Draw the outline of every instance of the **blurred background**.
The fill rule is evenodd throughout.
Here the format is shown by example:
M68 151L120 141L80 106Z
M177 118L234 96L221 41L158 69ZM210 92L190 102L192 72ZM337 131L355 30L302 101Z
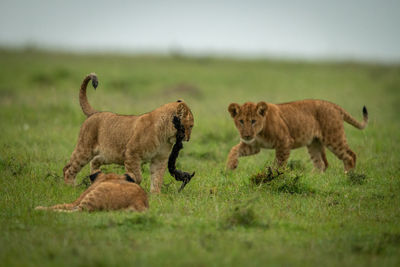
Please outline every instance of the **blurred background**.
M333 1L321 0L289 1L285 0L275 1L155 1L126 1L120 0L112 1L42 0L38 1L20 0L0 0L0 46L16 48L35 48L84 52L107 52L199 55L250 58L288 58L313 60L318 59L362 61L400 62L400 1L396 0Z

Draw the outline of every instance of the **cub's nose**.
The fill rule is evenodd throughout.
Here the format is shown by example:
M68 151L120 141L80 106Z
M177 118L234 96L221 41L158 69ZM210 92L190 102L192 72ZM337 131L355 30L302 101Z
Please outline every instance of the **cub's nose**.
M244 137L245 140L250 140L251 138L251 136L247 135L245 136Z

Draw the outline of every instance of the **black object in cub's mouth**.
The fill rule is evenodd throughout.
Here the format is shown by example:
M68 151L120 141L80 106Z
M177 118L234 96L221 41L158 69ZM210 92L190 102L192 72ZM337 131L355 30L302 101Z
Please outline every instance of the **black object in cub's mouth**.
M195 174L195 171L191 174L183 171L177 170L175 165L176 163L176 159L178 158L179 152L183 147L183 146L182 142L185 136L185 131L184 127L181 123L180 119L176 116L173 117L173 122L174 126L177 130L176 137L176 141L172 149L168 162L168 169L172 177L173 176L177 181L181 181L183 182L178 192L181 192Z
M124 174L125 176L126 181L130 182L135 183L135 180L127 174Z
M94 173L89 176L91 183L93 183L97 178L97 177L101 172L102 171L97 171L99 172Z

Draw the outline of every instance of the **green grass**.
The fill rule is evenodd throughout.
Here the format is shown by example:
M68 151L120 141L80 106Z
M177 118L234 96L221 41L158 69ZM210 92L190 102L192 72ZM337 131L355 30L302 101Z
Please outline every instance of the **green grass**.
M80 55L27 51L17 52L2 50L0 57L0 266L110 266L184 266L257 266L274 265L361 266L398 266L400 262L400 104L400 67L351 63L269 61L265 60L252 61L205 58L105 55ZM83 76L96 71L100 82L97 92L89 88L88 99L94 108L125 114L137 114L149 111L164 103L183 98L191 107L196 119L191 141L185 144L178 160L178 167L187 171L196 171L196 175L182 193L177 193L180 184L165 173L162 195L150 195L150 210L143 214L116 212L75 213L69 214L35 211L33 207L72 201L83 191L83 187L73 188L63 184L62 169L73 151L81 124L85 119L78 102L78 89ZM312 165L305 148L292 151L290 166L295 170L288 174L289 182L281 181L276 184L253 184L249 179L273 161L274 151L266 150L255 156L240 159L236 172L224 173L224 166L229 149L238 142L238 136L227 110L229 103L262 100L275 103L307 98L325 99L339 104L360 120L363 105L368 106L370 122L364 131L345 125L348 142L358 157L355 175L345 176L341 162L328 152L329 168L325 174L311 173ZM142 186L149 192L149 168L145 166ZM124 173L123 167L113 165L104 167L105 171ZM78 183L90 172L86 166L78 176Z

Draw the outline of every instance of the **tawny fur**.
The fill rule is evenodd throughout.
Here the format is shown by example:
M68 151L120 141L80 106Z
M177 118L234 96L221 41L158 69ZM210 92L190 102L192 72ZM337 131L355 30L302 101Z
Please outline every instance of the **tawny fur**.
M241 142L232 148L228 156L227 165L227 169L235 169L238 165L238 157L246 156L257 154L261 148L271 149L275 149L276 157L276 163L280 166L284 166L289 158L290 150L306 146L316 169L325 171L328 165L325 153L325 147L332 151L344 164L344 168L346 172L354 168L356 164L356 155L349 147L345 136L343 120L359 129L364 129L368 121L368 114L365 106L363 110L364 117L361 123L354 119L351 115L338 105L327 101L319 100L303 100L288 103L278 104L274 104L263 102L255 103L247 102L241 106L235 103L230 104L228 109L240 134Z
M86 88L89 81L92 80L93 86L97 87L97 76L94 74L89 74L83 81L80 90L80 104L84 113L88 117L81 127L76 147L72 154L71 158L64 168L64 179L66 183L74 184L77 173L90 161L91 173L99 171L101 165L114 163L124 165L127 172L134 179L136 183L140 184L142 179L141 168L141 164L145 162L150 162L151 182L151 193L160 193L164 173L166 169L169 154L175 141L176 130L173 125L172 120L174 116L178 116L185 128L185 141L189 141L194 121L192 113L190 109L184 102L180 101L166 104L148 113L141 115L120 115L109 112L99 112L93 109L87 101L86 92Z
M71 211L90 211L113 210L144 211L148 209L149 205L147 196L144 190L136 183L127 181L126 175L108 174L99 173L98 176L92 185L80 195L78 199L71 203L63 204L59 204L48 207L39 206L35 208L38 210Z

